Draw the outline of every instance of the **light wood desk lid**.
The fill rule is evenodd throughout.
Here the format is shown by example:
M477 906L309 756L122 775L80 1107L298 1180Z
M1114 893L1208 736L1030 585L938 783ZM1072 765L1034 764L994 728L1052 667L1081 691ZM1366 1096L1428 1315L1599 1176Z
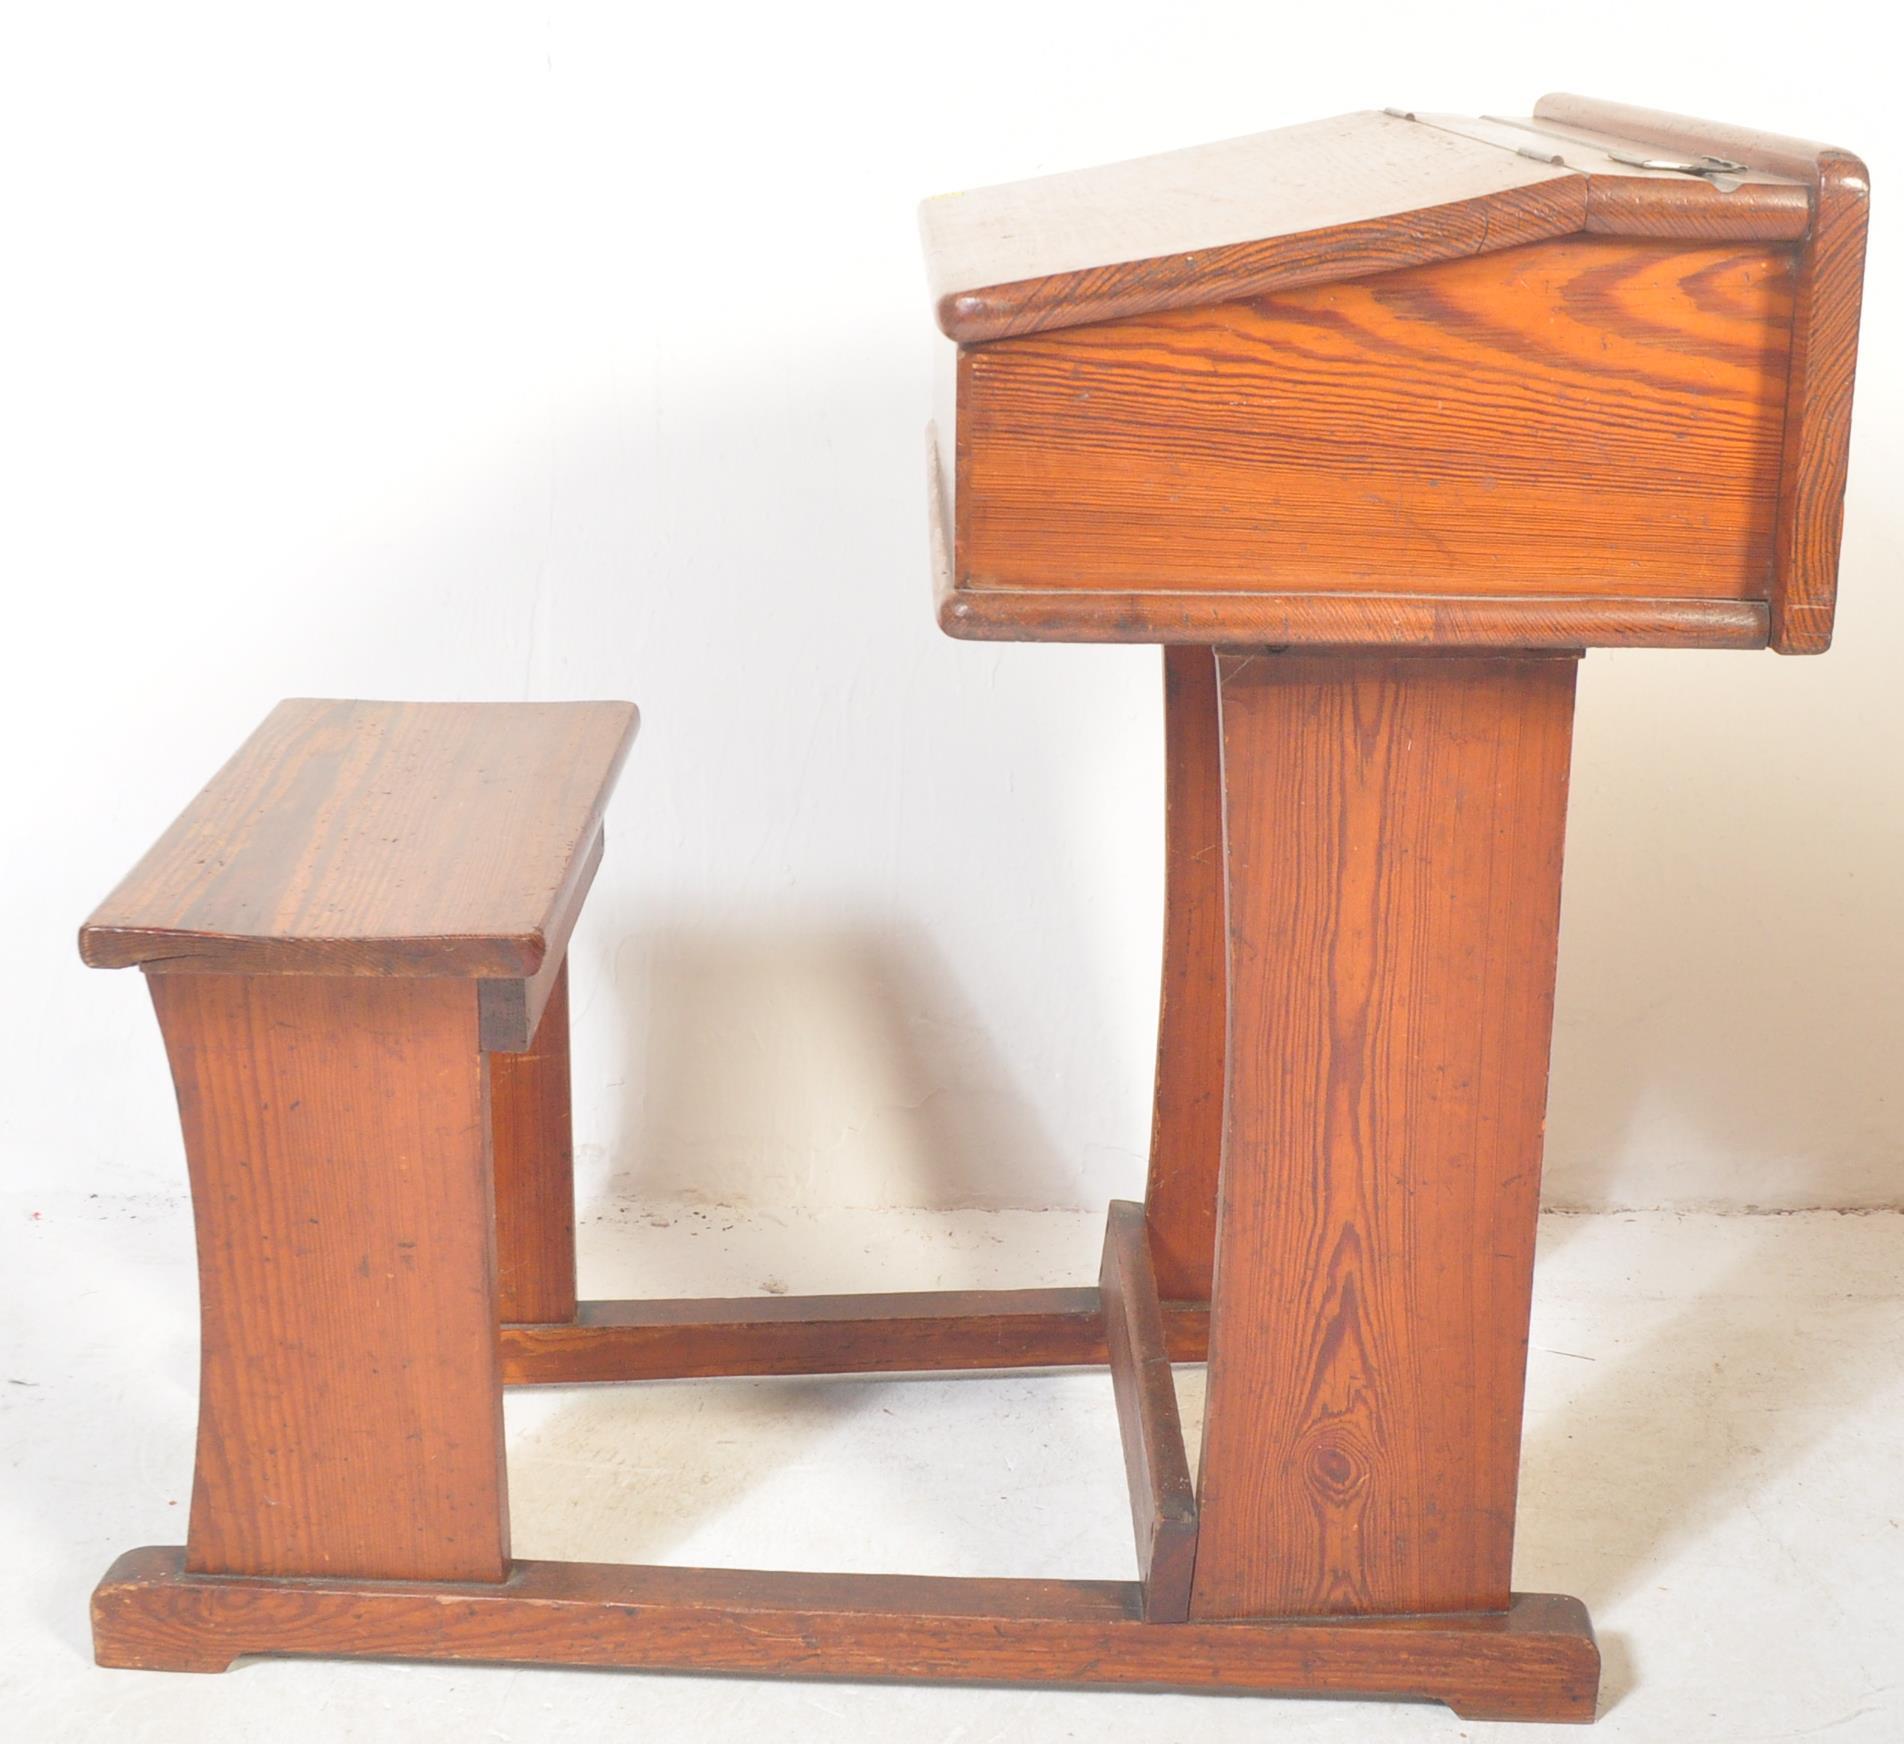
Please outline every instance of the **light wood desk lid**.
M255 973L378 974L508 978L534 976L563 941L594 869L603 809L633 739L638 715L631 703L414 703L300 699L281 702L81 928L80 954L92 966Z
M1529 119L1508 120L1372 110L1112 165L934 198L923 203L921 219L937 317L945 334L966 344L1364 276L1581 233L1771 240L1801 239L1810 223L1814 187L1801 142L1713 127L1731 151L1669 152L1644 112L1568 98L1547 98ZM1714 176L1647 164L1700 161L1709 154L1746 167Z

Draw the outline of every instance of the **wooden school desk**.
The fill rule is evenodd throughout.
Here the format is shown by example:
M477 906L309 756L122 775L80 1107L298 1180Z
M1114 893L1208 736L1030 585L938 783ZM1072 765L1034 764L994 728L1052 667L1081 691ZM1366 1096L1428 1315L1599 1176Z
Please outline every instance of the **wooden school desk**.
M923 218L948 375L931 475L941 624L958 637L1164 645L1168 893L1153 1144L1145 1202L1113 1204L1096 1287L814 1298L576 1302L569 1171L565 945L601 852L603 808L634 727L625 705L284 705L84 929L87 960L148 971L181 1097L204 1277L205 1388L188 1544L123 1556L94 1598L101 1663L214 1671L253 1651L496 1660L729 1672L1414 1696L1477 1718L1592 1719L1600 1660L1578 1600L1512 1592L1510 1576L1576 664L1589 646L1823 650L1831 631L1865 235L1863 166L1832 148L1578 98L1550 98L1516 121L1375 111L1109 168L929 201ZM1108 1363L1131 1484L1135 1581L867 1576L528 1562L510 1555L499 1405L502 1385ZM1207 1420L1192 1484L1169 1363L1208 1359Z

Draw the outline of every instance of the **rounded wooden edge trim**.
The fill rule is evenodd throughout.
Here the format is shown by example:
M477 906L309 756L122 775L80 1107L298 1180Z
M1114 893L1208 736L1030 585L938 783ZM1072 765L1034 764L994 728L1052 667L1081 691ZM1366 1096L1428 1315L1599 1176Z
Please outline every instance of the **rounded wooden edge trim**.
M1594 236L1715 243L1722 241L1785 243L1802 241L1812 225L1812 203L1809 189L1795 181L1747 185L1729 195L1700 180L1651 180L1640 177L1595 174L1588 177L1586 233Z
M1769 640L1769 610L1765 602L1737 600L1509 597L1430 597L1410 595L1190 593L983 589L951 586L941 588L937 616L942 630L957 639L1223 645L1261 643L1339 646L1483 648L1676 647L1759 649Z
M1796 177L1816 186L1826 177L1828 164L1849 163L1861 176L1864 166L1851 154L1826 144L1737 125L1565 93L1549 93L1536 102L1534 117L1685 151L1697 151L1735 158L1753 169Z
M148 973L229 973L263 975L391 976L409 978L509 979L535 975L548 954L547 938L541 930L515 935L377 938L369 935L328 938L256 937L121 926L89 922L78 930L80 958L88 967L109 969L137 967Z
M1240 299L1320 283L1345 281L1577 234L1585 228L1587 177L1566 171L1547 180L1447 203L1284 236L1247 241L1187 254L1120 262L1002 284L947 290L936 300L935 315L942 333L964 346L1172 309Z

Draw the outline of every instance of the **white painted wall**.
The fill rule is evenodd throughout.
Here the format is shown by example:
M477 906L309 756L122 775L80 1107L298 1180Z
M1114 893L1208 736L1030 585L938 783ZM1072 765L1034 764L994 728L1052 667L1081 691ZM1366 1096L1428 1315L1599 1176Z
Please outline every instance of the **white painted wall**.
M158 1042L137 976L84 973L71 940L82 914L279 695L637 698L647 721L610 823L610 856L576 944L578 1122L587 1196L619 1185L775 1202L1093 1204L1142 1182L1161 889L1159 708L1155 651L958 646L938 636L928 608L921 451L933 342L912 217L919 196L1388 103L1513 112L1556 85L1839 139L1865 152L1878 184L1838 652L1819 662L1741 655L1595 655L1583 683L1549 1157L1549 1197L1566 1205L1867 1203L1904 1199L1904 1100L1897 1083L1904 972L1904 687L1899 687L1900 237L1888 193L1903 128L1892 70L1852 29L1794 30L1788 5L1600 5L1587 21L1546 7L1011 4L757 7L69 4L8 11L0 50L1 422L7 659L1 1133L8 1186L169 1192L183 1175Z

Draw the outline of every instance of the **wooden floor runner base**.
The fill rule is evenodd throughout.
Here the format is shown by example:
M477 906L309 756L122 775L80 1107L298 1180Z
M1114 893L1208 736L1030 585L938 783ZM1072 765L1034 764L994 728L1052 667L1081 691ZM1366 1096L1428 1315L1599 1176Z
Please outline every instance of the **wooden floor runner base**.
M1136 1583L821 1574L521 1561L499 1585L204 1576L186 1573L182 1548L155 1546L120 1557L93 1596L95 1647L102 1666L218 1672L245 1654L282 1654L528 1663L812 1677L987 1682L1396 1697L1441 1701L1466 1718L1588 1722L1594 1711L1600 1660L1584 1607L1571 1597L1518 1594L1504 1615L1146 1624Z

